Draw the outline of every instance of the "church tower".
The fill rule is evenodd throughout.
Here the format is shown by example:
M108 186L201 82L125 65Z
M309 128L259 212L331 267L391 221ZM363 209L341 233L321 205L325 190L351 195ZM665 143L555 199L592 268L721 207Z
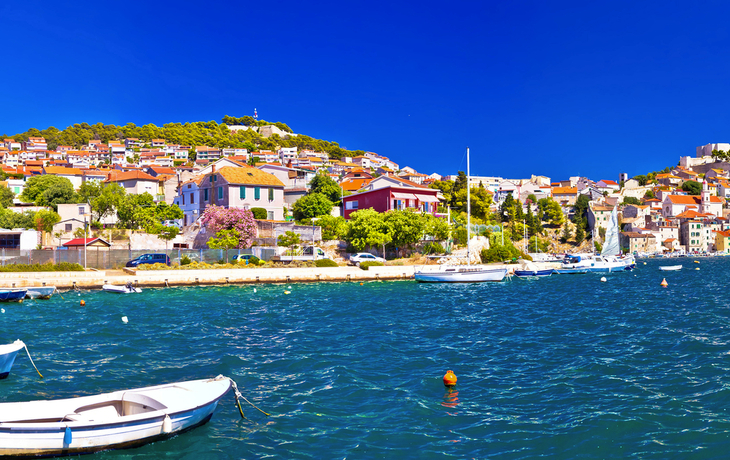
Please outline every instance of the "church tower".
M703 188L701 194L701 198L700 213L710 213L710 192L706 180L703 180Z

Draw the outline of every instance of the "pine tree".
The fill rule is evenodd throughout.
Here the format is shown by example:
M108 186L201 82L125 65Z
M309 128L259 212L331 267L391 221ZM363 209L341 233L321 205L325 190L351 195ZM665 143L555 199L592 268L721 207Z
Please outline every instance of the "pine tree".
M571 238L572 234L567 220L566 220L563 227L563 232L560 239L562 243L565 243Z

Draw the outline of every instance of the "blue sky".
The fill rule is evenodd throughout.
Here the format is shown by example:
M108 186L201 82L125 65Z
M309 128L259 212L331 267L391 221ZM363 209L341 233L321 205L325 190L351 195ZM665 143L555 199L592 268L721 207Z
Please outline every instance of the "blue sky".
M570 2L566 1L406 2L219 2L154 1L100 2L48 2L29 0L0 5L6 54L0 80L5 108L0 116L0 133L15 134L31 128L64 127L74 123L136 124L220 120L224 116L252 115L255 107L263 120L285 122L296 132L339 143L342 147L373 151L425 173L449 174L466 168L463 151L470 146L472 174L520 178L539 173L557 180L573 175L615 180L620 172L636 175L678 164L679 156L694 155L696 145L730 141L727 131L730 29L724 22L730 12L728 2Z

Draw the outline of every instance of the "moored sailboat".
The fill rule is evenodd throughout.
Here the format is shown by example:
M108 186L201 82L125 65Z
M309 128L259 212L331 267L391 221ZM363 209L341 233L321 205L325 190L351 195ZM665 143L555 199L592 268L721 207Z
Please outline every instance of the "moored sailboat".
M480 282L497 281L502 281L507 274L508 270L504 268L491 267L483 265L471 265L471 238L470 215L471 211L470 194L470 177L469 148L467 148L466 157L467 155L467 265L453 265L443 264L436 268L431 270L424 267L415 270L415 279L419 282L446 283Z

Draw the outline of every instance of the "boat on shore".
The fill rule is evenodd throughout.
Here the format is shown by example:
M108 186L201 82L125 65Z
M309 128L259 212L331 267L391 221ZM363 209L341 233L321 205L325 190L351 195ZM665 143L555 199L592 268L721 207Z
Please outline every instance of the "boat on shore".
M34 299L50 299L57 290L55 286L36 286L32 287L28 287L26 293L25 298Z
M212 379L195 380L120 391L110 393L66 399L0 403L0 456L63 456L83 454L112 449L134 447L175 435L204 424L210 420L218 402L231 388L232 380L222 375Z
M2 289L0 292L0 302L22 302L26 295L27 291L26 289Z
M18 352L26 346L21 340L17 340L10 344L0 345L0 379L4 379L7 378L16 358Z
M106 284L102 286L102 291L120 294L140 293L143 291L139 288L135 288L130 281L124 285L125 286Z
M673 265L671 266L661 266L658 268L662 271L677 271L682 269L682 265Z

